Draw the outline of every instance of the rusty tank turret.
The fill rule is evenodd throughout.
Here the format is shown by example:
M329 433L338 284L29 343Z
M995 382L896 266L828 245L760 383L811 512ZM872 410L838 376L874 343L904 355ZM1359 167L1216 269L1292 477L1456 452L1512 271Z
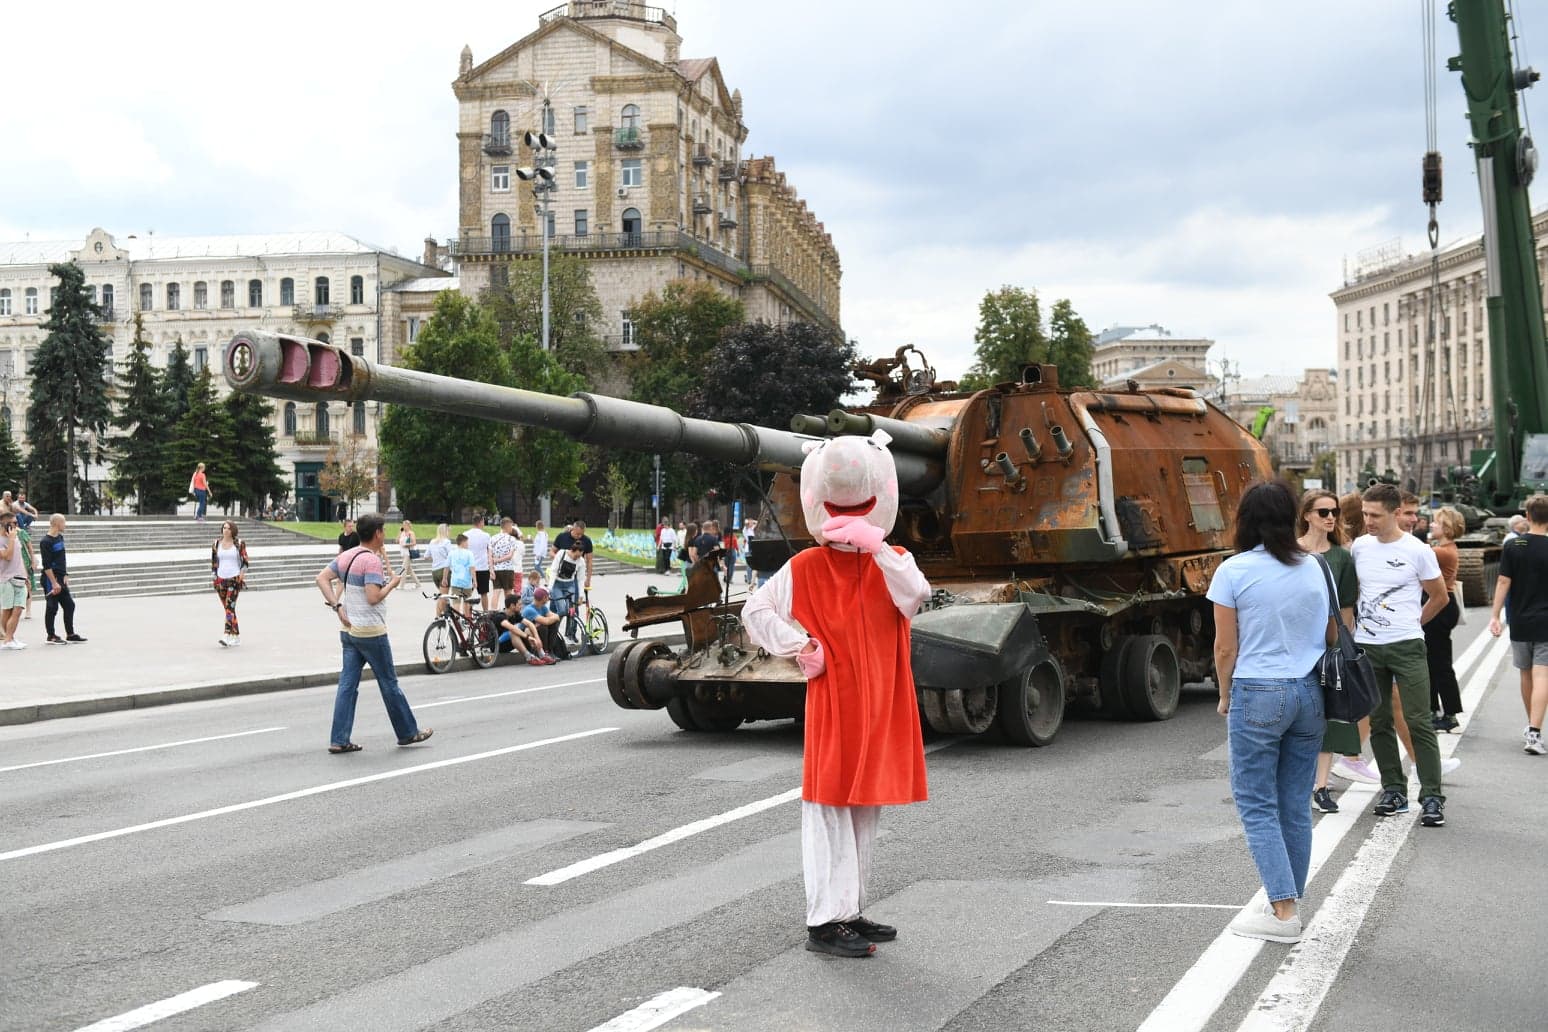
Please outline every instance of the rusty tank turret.
M1011 743L1037 746L1054 740L1069 703L1125 719L1162 720L1174 714L1183 683L1208 678L1212 667L1213 611L1204 594L1216 567L1231 554L1230 531L1238 501L1250 483L1273 476L1266 449L1249 432L1190 389L1062 390L1053 366L1028 366L1020 380L968 394L909 367L904 354L856 370L878 386L875 405L796 417L790 430L687 418L669 409L584 392L565 398L389 367L310 339L252 330L234 336L223 355L227 381L236 389L289 400L373 400L562 431L580 441L619 449L686 452L776 472L765 528L747 557L754 570L771 571L812 542L805 531L796 483L805 441L822 436L888 431L902 496L892 542L909 549L936 591L912 625L914 671L924 721L937 732L977 734L997 727ZM806 685L794 662L764 654L744 638L739 601L724 602L714 570L702 564L691 572L686 594L629 599L626 628L681 621L687 643L677 651L660 641L626 640L610 657L606 684L614 702L627 709L665 709L684 730L727 731L748 720L799 717Z

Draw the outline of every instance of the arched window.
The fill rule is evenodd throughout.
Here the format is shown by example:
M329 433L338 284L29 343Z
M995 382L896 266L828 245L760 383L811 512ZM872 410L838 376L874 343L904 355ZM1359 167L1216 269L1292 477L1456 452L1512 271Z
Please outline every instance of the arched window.
M7 316L12 314L12 292L10 288L0 289L0 316Z
M622 227L624 234L637 238L641 231L641 215L637 208L629 207L622 214Z
M492 113L490 128L491 143L498 145L509 145L509 115L503 110L499 110Z
M491 250L497 252L506 252L510 250L510 219L505 213L498 213L491 219Z
M153 307L153 288L151 284L143 283L139 289L139 306L142 311L150 311Z
M364 303L364 297L363 276L356 275L351 277L350 282L350 304L360 305Z
M638 106L632 103L624 106L621 112L621 127L628 129L639 129L640 111Z
M248 307L253 308L261 308L263 305L263 296L262 281L259 279L250 279L248 285L248 290L249 294L248 303Z
M327 406L325 402L317 402L315 412L315 430L319 437L329 434L329 416Z
M234 282L230 280L225 280L221 282L220 291L220 304L222 308L229 309L235 308L234 293Z
M314 304L321 305L327 305L330 301L330 281L328 277L324 276L318 276L314 282Z
M37 288L30 287L25 289L24 296L24 314L29 315L38 315L38 310L39 296Z
M295 305L294 286L294 278L286 277L281 279L280 284L280 305Z
M296 411L296 406L294 402L287 402L284 407L283 414L283 432L286 436L294 437L296 433L297 416Z
M326 344L331 342L331 338L328 332L325 331L318 333L317 338L319 341Z

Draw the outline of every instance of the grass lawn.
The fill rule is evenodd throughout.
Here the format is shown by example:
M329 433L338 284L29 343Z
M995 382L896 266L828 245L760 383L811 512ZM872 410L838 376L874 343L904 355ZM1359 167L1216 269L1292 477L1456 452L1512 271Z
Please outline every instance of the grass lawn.
M273 525L281 528L324 541L335 542L342 529L341 524L334 522L300 522L287 521ZM597 555L637 567L649 569L654 568L654 560L598 546L595 551ZM435 527L418 524L415 529L421 548L434 537ZM400 524L389 522L386 528L386 535L390 544L396 542ZM449 534L455 539L456 534L469 528L449 527ZM652 533L648 530L631 532L647 534ZM530 528L524 528L524 532L530 534ZM599 535L592 535L595 541ZM632 533L627 530L619 533Z

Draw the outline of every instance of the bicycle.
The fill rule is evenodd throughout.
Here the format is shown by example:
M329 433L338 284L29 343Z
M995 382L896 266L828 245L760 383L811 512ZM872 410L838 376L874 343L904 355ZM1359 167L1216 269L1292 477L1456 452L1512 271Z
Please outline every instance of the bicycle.
M564 617L561 634L572 656L578 657L586 654L587 647L595 655L605 654L609 643L609 630L605 614L589 602L589 590L582 589L580 599L572 601Z
M466 615L454 604L457 600L450 595L431 592L422 592L423 597L438 601L446 600L449 604L426 628L422 646L423 655L428 670L435 674L442 674L450 670L458 654L470 654L478 666L485 669L492 667L497 660L499 650L498 635L494 624L483 611L474 606L471 615Z

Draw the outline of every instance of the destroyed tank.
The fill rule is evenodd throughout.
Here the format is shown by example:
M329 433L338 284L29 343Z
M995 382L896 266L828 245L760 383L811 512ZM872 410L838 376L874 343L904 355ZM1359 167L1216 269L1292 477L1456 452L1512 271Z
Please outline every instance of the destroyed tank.
M295 401L378 401L564 432L576 440L608 448L687 453L776 473L748 559L755 571L771 572L812 541L805 528L797 485L806 441L885 429L898 473L901 506L890 542L908 548L935 590L912 624L913 669L923 721L937 733L980 734L997 728L1010 743L1037 747L1053 741L1071 705L1123 719L1164 720L1174 715L1183 685L1210 677L1214 623L1205 592L1215 570L1229 554L1234 513L1248 485L1274 476L1264 447L1247 430L1191 390L1179 388L1060 389L1053 365L1027 366L1020 380L966 393L909 364L906 352L856 370L878 387L873 405L795 418L790 430L689 418L667 408L586 393L560 397L390 367L308 338L254 331L235 335L224 352L225 375L234 389ZM623 642L608 660L607 691L623 709L662 709L685 731L730 731L746 721L800 717L806 684L793 660L770 656L748 641L740 619L742 601L725 599L711 562L700 560L683 594L628 599L626 630L679 621L685 644L637 638Z

